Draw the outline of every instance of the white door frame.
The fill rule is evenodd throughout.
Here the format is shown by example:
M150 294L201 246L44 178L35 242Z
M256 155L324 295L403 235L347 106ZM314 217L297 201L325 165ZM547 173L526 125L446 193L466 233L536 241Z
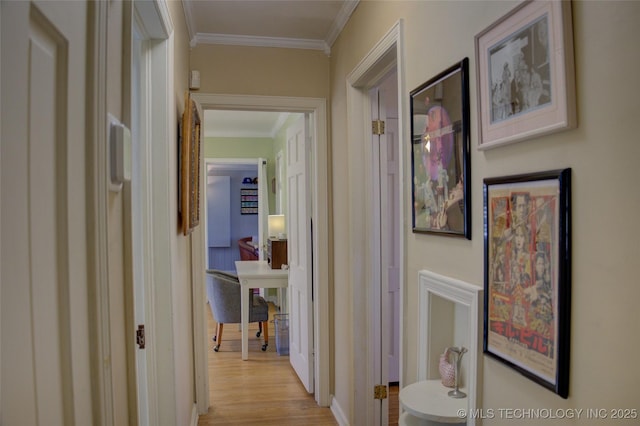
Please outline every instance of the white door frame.
M135 348L142 365L146 365L146 371L137 371L137 382L138 392L136 401L131 401L132 407L138 406L138 421L140 425L159 425L159 419L176 405L172 390L167 389L165 378L173 379L166 371L173 370L174 361L162 355L167 342L172 342L172 338L166 330L158 334L158 312L169 313L172 308L171 293L160 291L158 286L162 280L171 280L171 246L169 240L168 224L172 222L169 209L170 197L150 196L167 191L154 191L154 188L167 188L170 179L168 163L173 139L168 136L174 134L167 123L172 123L169 94L173 92L170 84L173 80L169 57L171 48L169 40L173 28L166 0L154 0L153 2L137 1L133 2L133 15L131 19L139 22L139 26L144 29L142 74L146 77L142 80L144 96L139 100L139 124L144 128L140 130L140 165L143 171L140 175L140 200L137 204L143 211L131 211L132 217L143 215L144 229L142 233L144 252L143 265L136 266L144 268L142 288L138 288L136 296L144 298L140 306L136 301L135 309L143 308L142 317L139 312L134 315L137 320L141 318L145 327L147 346L144 350ZM137 325L135 322L127 324L132 334ZM157 104L158 98L167 100ZM135 280L130 275L127 280ZM133 254L125 252L129 257ZM132 275L130 268L127 273ZM129 117L130 122L135 118Z
M285 214L286 207L283 202L285 198L283 195L283 182L286 178L283 173L284 169L284 154L282 150L281 150L276 153L275 164L275 173L276 185L275 189L276 197L275 204L276 210L275 214Z
M406 140L407 131L404 92L403 23L400 19L361 61L347 77L347 105L348 115L350 216L349 214L352 296L352 323L354 340L351 353L358 353L357 347L368 347L367 356L352 359L354 389L365 389L365 392L354 392L353 414L363 416L354 419L356 424L373 425L382 420L375 414L376 406L373 396L376 374L373 367L380 348L375 346L370 334L377 332L361 333L372 327L380 333L380 310L372 295L380 292L379 274L373 274L375 265L380 264L380 241L372 236L370 231L376 225L370 216L361 214L361 206L368 206L369 211L379 211L379 198L375 195L378 188L374 187L369 177L373 176L371 137L371 103L369 90L380 82L393 67L397 68L399 130L400 140ZM403 322L404 292L405 208L406 193L401 194L399 233L400 237L400 293L400 337L400 388L403 381ZM404 179L404 166L405 158L403 144L399 144L399 175ZM364 294L371 296L367 298L355 296ZM353 243L365 239L364 248L362 243ZM379 282L373 282L377 276Z
M385 385L390 382L390 354L392 349L391 336L400 337L394 327L399 325L399 310L391 308L390 301L391 265L395 266L393 280L398 286L398 294L394 294L394 299L399 300L399 280L400 268L397 264L402 260L399 256L400 227L399 222L401 181L397 168L400 164L397 160L401 151L398 131L397 104L398 94L394 93L395 97L390 98L387 90L397 90L397 73L394 65L391 71L369 91L371 103L372 118L385 121L384 132L380 135L371 135L373 163L371 180L376 183L371 206L372 228L370 233L376 252L374 259L379 259L380 268L372 269L372 289L369 299L372 304L372 319L381 327L371 327L369 334L370 344L372 348L374 371L379 372L374 382ZM374 410L374 424L388 424L389 400L381 400L380 410ZM394 182L389 181L390 156L395 167ZM399 367L399 343L393 347L396 368ZM399 375L395 374L393 381L399 381ZM394 152L388 153L391 148Z
M329 261L328 178L328 156L326 98L312 98L285 97L192 93L192 98L204 109L224 109L298 112L314 114L313 126L310 130L314 142L312 147L313 176L311 176L312 214L314 225L313 255L314 303L314 322L315 372L316 377L314 393L316 402L321 406L330 406L330 364L329 293L330 265ZM194 323L194 341L196 357L196 399L199 413L204 414L208 411L209 393L205 392L208 372L206 355L207 351L206 330L206 323L202 320ZM192 237L192 252L194 256L192 264L193 290L194 298L198 295L204 295L205 269L204 256L194 254L203 251L204 226ZM202 306L201 315L204 319L204 305L194 299L194 306ZM204 203L204 196L199 199Z

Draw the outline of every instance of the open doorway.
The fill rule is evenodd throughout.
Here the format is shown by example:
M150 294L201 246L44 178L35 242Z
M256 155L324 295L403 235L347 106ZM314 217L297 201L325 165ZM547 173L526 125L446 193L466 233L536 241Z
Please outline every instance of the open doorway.
M316 374L318 378L315 382L313 391L314 397L319 406L329 406L329 383L330 375L326 373L329 365L328 295L328 226L326 172L327 166L326 126L326 101L321 99L252 97L244 96L193 94L193 98L199 103L204 111L215 109L251 111L289 111L305 114L312 118L312 124L309 151L312 162L313 175L309 184L312 209L310 213L316 230L326 230L327 232L319 232L313 240L313 265L324 266L315 268L313 273L314 287L314 302L317 307L314 311L314 332L312 338L314 347L321 349L316 351L315 363L312 368L314 372L323 371L323 376ZM201 354L207 354L206 324L203 320L207 301L198 299L194 296L194 305L198 312L194 312L195 350ZM200 356L196 363L198 412L206 412L209 398L207 376L206 356ZM204 282L205 256L201 256L202 263L196 262L192 265L194 277L194 295L202 294ZM204 247L205 235L200 236L200 250ZM268 178L268 190L273 194L271 180ZM203 152L206 158L209 154L206 145ZM192 249L198 249L196 244ZM275 212L276 208L269 210Z
M349 75L347 81L347 93L348 115L356 118L349 121L348 128L350 143L349 164L357 167L350 175L351 200L364 205L374 214L364 218L356 213L358 209L352 209L349 218L351 238L365 234L364 244L373 249L366 253L356 252L356 247L352 247L352 257L359 260L353 264L351 277L354 293L371 294L371 299L354 298L352 305L354 316L354 348L366 346L372 355L371 359L359 360L353 364L355 388L372 387L372 393L363 392L354 398L354 411L363 413L363 423L374 425L389 425L389 400L373 398L373 389L387 386L390 380L391 357L387 363L391 348L397 344L397 352L393 357L393 368L398 367L398 382L401 389L403 381L402 349L403 333L402 320L403 316L404 248L404 209L405 191L398 183L404 175L402 144L385 144L392 156L381 162L382 145L367 130L379 111L372 109L374 88L381 88L386 77L393 71L396 77L388 82L396 88L397 108L394 118L396 143L404 139L405 129L404 85L402 49L402 21L398 21L359 63ZM381 188L391 175L383 168L395 157L394 171L396 190L393 199L381 192ZM393 325L388 319L393 316L398 319L396 335L399 341L391 345ZM374 324L366 335L358 335L358 331L369 324ZM395 245L392 259L386 250ZM392 288L391 274L399 284ZM392 205L398 206L394 211L386 209Z
M398 425L399 407L398 399L400 375L400 341L399 337L400 325L400 270L401 266L400 249L401 200L400 151L397 68L393 65L390 71L368 91L373 118L384 123L384 132L375 132L371 139L374 162L371 173L375 181L379 182L372 197L374 206L378 213L374 215L373 224L376 230L373 234L375 239L380 241L374 244L377 248L376 264L380 266L378 272L373 275L377 284L373 286L372 292L379 288L380 301L379 306L372 315L375 319L379 314L379 330L374 336L374 345L380 348L379 365L380 375L376 382L387 384L389 388L387 400L381 400L381 424ZM388 418L388 423L384 423L384 418Z
M258 180L260 159L207 159L205 164L206 174L206 205L205 209L206 229L206 253L207 269L213 269L231 272L235 270L234 261L244 259L242 250L246 249L247 253L255 255L255 260L259 260L260 234L260 214L258 199Z

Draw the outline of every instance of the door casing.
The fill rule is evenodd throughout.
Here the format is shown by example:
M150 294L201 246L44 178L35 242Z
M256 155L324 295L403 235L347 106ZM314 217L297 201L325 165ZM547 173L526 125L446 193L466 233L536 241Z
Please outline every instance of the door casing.
M376 190L372 195L372 225L371 236L375 249L374 258L379 259L378 268L372 270L371 290L369 294L372 309L371 316L378 327L371 327L369 337L372 349L374 369L379 374L372 380L379 384L386 385L392 381L398 382L399 358L398 354L399 346L398 332L399 326L399 264L401 260L399 256L399 222L401 179L398 170L398 160L401 151L398 131L397 104L397 74L394 66L370 91L372 119L384 121L384 131L380 135L374 134L371 138L373 162L371 179ZM380 411L374 410L375 423L385 425L389 417L389 399L382 399L380 403ZM391 288L396 286L397 290L391 293ZM391 372L392 363L394 374L392 379Z
M329 406L330 402L330 359L329 282L331 275L329 257L329 248L328 187L328 156L326 98L316 98L282 97L193 93L192 98L204 109L229 109L298 112L312 114L314 118L310 132L313 138L312 155L314 164L311 179L312 209L311 213L315 230L324 230L317 232L313 242L313 264L318 266L313 270L314 292L314 322L315 372L314 395L319 406ZM208 372L206 358L207 349L206 340L206 324L204 320L194 321L194 351L200 359L196 361L196 397L199 414L207 413L209 394L203 391L209 386L202 384L208 381ZM194 257L192 264L192 281L194 300L199 295L204 295L205 271L206 267L203 254L204 226L197 232L193 233L192 250ZM201 299L196 299L193 306L200 306L201 318L205 318L205 305L200 303ZM203 204L205 196L199 198ZM201 180L201 188L205 187Z
M350 201L349 236L350 241L365 240L364 246L367 250L362 250L362 244L350 243L351 267L350 276L352 284L352 332L353 338L352 354L359 347L369 348L366 356L352 359L353 381L354 389L365 389L365 392L354 392L352 419L355 425L379 425L382 420L378 414L377 404L373 398L373 388L379 375L375 370L375 358L381 356L380 347L375 345L370 333L359 333L371 325L380 333L379 307L368 298L358 297L354 295L380 292L380 282L374 283L372 270L380 263L380 241L375 239L368 230L375 226L371 217L360 215L358 205L379 210L381 206L375 204L377 189L367 177L372 176L373 157L370 133L372 116L369 90L374 87L395 67L397 72L399 134L402 140L407 140L406 111L404 92L403 23L400 19L370 51L347 77L347 87L349 158L349 197ZM403 382L403 343L404 272L406 268L404 226L406 193L401 195L399 230L400 268L400 388ZM399 143L399 176L404 177L405 154Z

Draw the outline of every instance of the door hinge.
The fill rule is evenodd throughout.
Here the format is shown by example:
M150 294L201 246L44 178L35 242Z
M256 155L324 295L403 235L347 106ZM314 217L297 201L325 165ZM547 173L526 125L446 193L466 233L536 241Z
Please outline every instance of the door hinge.
M144 325L138 325L138 328L136 332L136 342L140 349L144 349L145 347L145 329Z
M385 132L385 122L381 120L373 120L372 123L372 133L375 135L383 135Z
M380 400L387 399L387 386L385 385L378 385L374 386L374 399L378 399Z

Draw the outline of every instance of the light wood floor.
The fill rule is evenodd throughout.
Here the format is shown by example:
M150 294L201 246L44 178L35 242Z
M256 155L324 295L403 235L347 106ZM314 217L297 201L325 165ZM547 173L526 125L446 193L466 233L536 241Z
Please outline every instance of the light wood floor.
M399 412L399 401L398 397L399 391L399 385L390 385L388 394L389 402L389 426L398 426Z
M198 426L225 425L338 425L329 408L318 406L312 395L308 394L290 365L288 356L277 355L274 323L269 323L269 345L266 352L261 351L262 338L255 338L258 327L257 323L249 325L249 360L241 361L241 335L238 324L225 325L222 344L218 353L213 351L213 342L210 341L208 361L209 365L210 405L208 414L199 418ZM207 308L209 319L209 336L213 336L216 324Z
M308 394L290 365L288 356L277 355L274 322L269 323L269 346L266 352L261 351L262 339L254 337L258 329L258 324L249 324L249 360L241 361L241 335L238 324L230 324L224 327L223 339L219 352L213 352L214 343L210 340L208 358L210 397L209 413L199 417L198 426L223 425L338 425L329 408L318 406L312 395ZM398 414L397 387L390 387L390 426L397 425ZM208 308L208 328L210 337L214 335L215 323ZM273 319L274 310L269 312Z

